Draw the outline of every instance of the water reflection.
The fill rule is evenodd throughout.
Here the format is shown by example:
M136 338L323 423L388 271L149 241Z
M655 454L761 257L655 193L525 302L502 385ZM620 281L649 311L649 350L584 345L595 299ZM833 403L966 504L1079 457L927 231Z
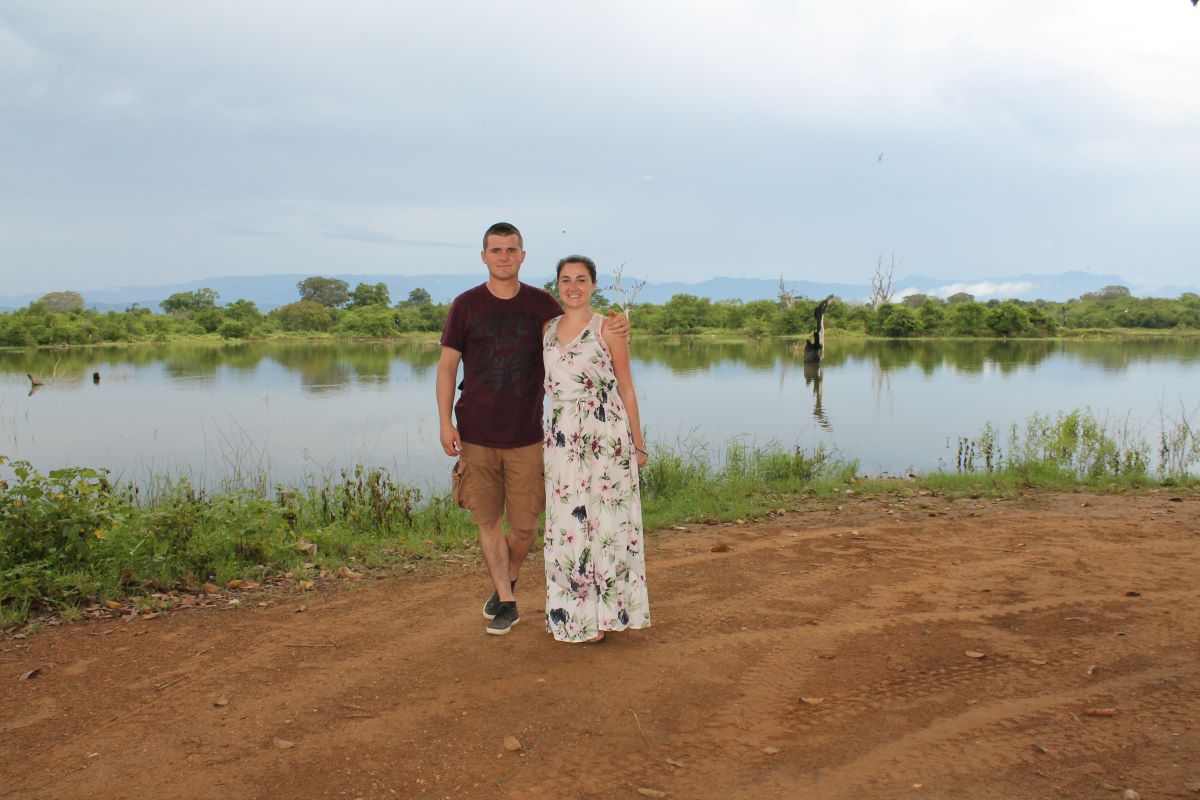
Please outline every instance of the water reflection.
M822 374L821 362L804 361L803 370L806 385L811 386L814 398L814 402L812 414L818 425L825 430L832 432L833 428L831 423L825 413L823 407Z
M396 469L402 478L442 483L449 463L439 448L433 385L440 347L431 340L363 343L315 341L145 345L0 352L0 454L33 461L40 468L77 464L127 470L164 465L219 476L233 463L269 461L277 479L291 480L314 466L336 468L357 462ZM1126 341L875 341L829 338L820 364L804 363L802 344L732 339L653 339L635 336L632 345L642 416L652 438L667 441L696 432L716 448L738 436L804 447L823 445L860 460L865 471L937 468L947 440L976 435L987 421L1004 427L1032 415L1088 407L1155 422L1163 400L1200 397L1200 339L1163 339ZM38 375L47 385L34 388L26 374Z
M355 380L367 384L386 383L396 363L405 363L415 378L431 378L440 353L436 341L367 343L300 341L287 343L172 344L0 351L0 373L31 373L57 385L89 382L93 371L106 372L159 363L170 377L191 379L216 375L223 369L250 373L271 361L300 376L305 387L317 392ZM1062 356L1107 370L1121 370L1137 363L1172 361L1192 365L1200 363L1200 343L1191 338L1106 341L1017 340L938 341L833 339L828 342L822 364L829 369L856 362L870 362L886 373L916 366L927 377L942 369L979 374L994 367L1006 375L1040 364L1050 358ZM662 366L679 375L711 371L720 365L733 364L750 371L771 371L783 364L802 364L804 357L797 346L770 340L710 340L703 338L635 338L632 343L633 356L644 365ZM806 376L806 383L815 383L815 376Z

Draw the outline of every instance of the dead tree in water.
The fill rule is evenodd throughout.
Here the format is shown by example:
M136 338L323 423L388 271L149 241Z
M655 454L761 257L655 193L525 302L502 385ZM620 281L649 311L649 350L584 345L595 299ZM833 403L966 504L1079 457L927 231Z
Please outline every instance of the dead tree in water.
M829 304L835 296L830 295L819 303L814 310L815 326L813 337L805 342L803 361L809 363L816 363L822 359L824 344L824 333L823 318Z
M871 280L871 306L877 311L883 304L891 302L894 293L893 286L894 275L896 264L893 253L889 264L885 267L882 261L882 254L878 257L874 275Z

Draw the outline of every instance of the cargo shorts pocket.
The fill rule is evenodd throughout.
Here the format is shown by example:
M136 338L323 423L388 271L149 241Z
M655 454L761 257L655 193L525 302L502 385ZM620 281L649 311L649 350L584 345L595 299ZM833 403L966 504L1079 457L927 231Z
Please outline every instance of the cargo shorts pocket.
M451 495L456 504L461 508L468 509L466 497L466 478L467 466L460 457L455 464L451 471Z

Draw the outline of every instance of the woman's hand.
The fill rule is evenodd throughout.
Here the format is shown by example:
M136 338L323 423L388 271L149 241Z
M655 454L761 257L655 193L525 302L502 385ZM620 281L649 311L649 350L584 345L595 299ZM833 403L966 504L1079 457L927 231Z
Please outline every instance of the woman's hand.
M648 455L646 451L640 448L635 448L636 462L639 470L645 466L648 461Z

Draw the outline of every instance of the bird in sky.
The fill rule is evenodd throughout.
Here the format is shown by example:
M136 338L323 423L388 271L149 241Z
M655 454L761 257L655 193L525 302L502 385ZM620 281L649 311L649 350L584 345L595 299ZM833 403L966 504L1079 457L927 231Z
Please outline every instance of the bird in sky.
M876 163L879 164L883 164L884 162L884 153L882 152L878 155Z

